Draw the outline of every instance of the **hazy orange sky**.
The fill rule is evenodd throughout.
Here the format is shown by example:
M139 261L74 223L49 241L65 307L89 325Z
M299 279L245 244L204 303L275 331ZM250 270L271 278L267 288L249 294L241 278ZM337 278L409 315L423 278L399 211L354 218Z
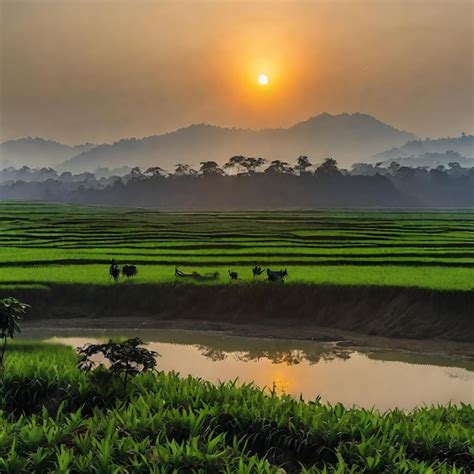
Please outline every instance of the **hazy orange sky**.
M286 126L320 113L365 112L393 125L422 136L442 136L473 132L473 0L287 0L232 1L176 0L1 0L1 140L29 135L52 138L67 143L110 142L123 137L152 135L195 123L205 122L227 126L258 128ZM260 86L256 80L261 73L268 74L268 86Z

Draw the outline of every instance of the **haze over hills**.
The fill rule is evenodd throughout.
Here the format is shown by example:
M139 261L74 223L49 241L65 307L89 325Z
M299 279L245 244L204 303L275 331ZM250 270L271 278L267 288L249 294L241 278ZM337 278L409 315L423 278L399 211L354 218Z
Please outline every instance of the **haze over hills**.
M474 168L474 158L467 158L455 151L450 150L444 153L430 152L422 153L418 155L414 155L405 157L390 158L382 161L374 160L382 166L390 166L391 163L395 162L402 166L407 166L413 168L422 167L435 168L439 166L450 167L450 164L456 163L460 166L466 168Z
M89 143L80 145L72 146L41 138L36 138L29 137L6 141L0 145L0 167L17 166L43 167L59 165L66 160L75 156L83 152L86 152L97 146Z
M409 133L394 128L364 114L336 115L323 114L286 129L266 129L258 130L230 129L206 124L194 125L165 134L138 139L124 139L110 145L99 145L82 152L51 169L22 169L19 162L16 169L3 170L0 174L0 198L14 200L53 200L99 204L146 206L166 208L239 208L353 206L437 206L470 207L473 201L472 161L450 147L468 154L474 137L465 136L435 140L419 140ZM284 167L266 164L259 172L235 176L233 172L222 176L203 167L198 175L177 173L170 176L152 171L140 175L129 167L140 166L144 172L148 167L159 167L172 172L177 163L185 163L200 169L200 162L212 160L222 164L237 154L295 163L298 155L308 155L314 166L311 173L286 172ZM30 145L39 144L42 150L49 148L58 153L70 153L72 148L40 139L27 139L12 142L24 150L35 149ZM335 158L341 168L351 168L352 163L358 163L350 172L340 172L331 160L321 163L328 156ZM391 165L391 161L397 161L409 170ZM370 164L375 154L381 163ZM435 168L442 163L446 168L428 170L424 168Z
M287 129L269 129L255 130L227 128L204 124L192 125L167 134L152 136L141 139L124 139L110 145L102 145L81 154L67 161L63 167L73 171L91 171L100 166L114 167L131 164L141 166L159 166L166 169L172 169L176 163L187 163L195 166L202 161L211 160L222 163L234 155L260 156L270 160L278 159L292 162L300 155L307 155L316 160L321 160L326 156L334 156L341 164L346 165L361 159L366 159L378 151L395 146L400 146L415 137L411 134L391 127L368 115L362 114L346 114L336 115L322 114Z
M326 156L333 156L341 166L347 167L358 161L388 162L395 161L412 166L428 166L433 167L453 161L470 166L474 155L474 135L463 135L459 137L422 140L407 132L396 129L369 115L361 113L333 115L324 113L285 129L263 129L259 130L228 128L205 124L196 124L168 133L141 138L122 139L112 144L97 145L87 144L72 146L41 138L22 138L0 143L0 167L27 165L33 167L53 166L63 171L68 170L75 172L93 171L101 167L117 168L123 166L158 166L170 170L179 162L197 166L201 161L212 160L221 163L234 155L261 156L269 160L278 159L292 162L301 154L310 156L313 162L321 161Z
M456 153L465 158L474 158L474 136L462 134L461 136L452 138L453 137L435 139L415 140L410 141L400 147L397 147L375 154L372 160L379 161L396 160L402 158L411 158L428 154L448 154L452 152Z

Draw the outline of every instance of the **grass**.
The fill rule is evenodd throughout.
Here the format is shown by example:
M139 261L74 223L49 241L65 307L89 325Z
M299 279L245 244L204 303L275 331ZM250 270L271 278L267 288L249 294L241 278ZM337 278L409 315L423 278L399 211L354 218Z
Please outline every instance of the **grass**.
M408 413L397 410L382 412L322 404L319 400L309 403L263 391L249 385L238 386L234 383L215 385L190 377L183 379L176 374L152 373L139 376L132 381L124 398L116 381L80 372L71 349L58 345L20 342L12 344L0 390L0 472L24 473L45 472L96 472L100 473L145 472L227 472L231 473L288 472L357 472L454 473L469 472L473 469L474 409L470 406L423 407Z
M331 285L397 286L427 288L439 290L453 290L472 291L474 284L474 273L473 269L457 268L453 271L442 267L411 267L384 265L380 266L354 265L320 266L310 267L283 265L289 271L289 282L298 283ZM24 267L2 267L0 275L0 284L7 285L46 284L51 283L74 284L110 285L114 283L106 276L107 265L85 265L60 265ZM164 264L157 266L140 266L138 275L131 281L122 281L122 285L153 283L168 283L175 280L174 275L174 265ZM199 267L198 271L204 273L220 270L219 279L205 282L198 282L190 281L191 284L208 284L227 283L235 285L244 282L253 282L250 266L242 266L232 265L232 269L239 273L240 282L229 282L227 267L221 269L216 265Z
M135 263L140 267L135 283L175 282L174 266L201 272L220 271L220 279L214 283L228 283L228 268L238 271L242 282L252 280L251 267L256 264L277 269L288 268L289 274L288 282L316 284L418 287L439 290L472 291L474 278L474 210L406 211L323 211L173 212L74 205L2 202L0 206L0 285L92 284L109 285L108 264L112 257L123 263Z

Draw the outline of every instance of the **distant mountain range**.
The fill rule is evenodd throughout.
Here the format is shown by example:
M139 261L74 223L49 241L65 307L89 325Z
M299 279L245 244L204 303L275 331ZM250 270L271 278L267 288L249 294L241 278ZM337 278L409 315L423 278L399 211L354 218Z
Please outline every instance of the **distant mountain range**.
M93 171L99 167L117 168L124 165L145 167L158 166L172 171L176 162L197 165L203 161L211 160L222 163L234 155L258 156L271 160L295 161L299 155L308 155L315 164L328 156L334 157L343 167L357 161L367 161L376 153L390 148L401 147L407 142L417 139L414 135L386 124L369 115L360 113L332 115L324 113L288 128L254 130L230 128L204 124L193 125L168 133L138 139L134 138L124 139L112 144L69 146L40 139L28 139L12 140L0 145L0 164L37 166L46 164L57 165L62 162L60 169L76 172Z
M406 166L414 168L419 167L435 168L439 166L449 167L450 163L458 163L461 167L468 168L474 168L474 158L467 158L455 151L448 151L444 153L430 152L424 153L414 156L392 158L382 161L382 165L388 166L393 162L395 162L402 166Z
M434 139L416 140L412 140L400 147L391 149L375 154L372 161L396 161L403 158L409 158L413 160L417 157L424 159L431 154L442 154L447 155L446 159L453 161L457 161L460 159L470 159L474 158L474 135L463 135L459 137ZM448 156L453 152L459 155L457 160L454 156ZM439 159L439 156L432 158Z
M29 137L6 141L0 145L0 167L16 166L16 167L25 165L32 167L56 166L73 157L83 152L91 151L96 145L90 143L75 146L71 146L59 143L55 141Z

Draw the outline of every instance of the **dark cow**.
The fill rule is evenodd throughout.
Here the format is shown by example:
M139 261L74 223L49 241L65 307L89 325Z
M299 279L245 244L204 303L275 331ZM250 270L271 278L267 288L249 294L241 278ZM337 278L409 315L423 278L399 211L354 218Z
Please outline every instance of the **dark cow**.
M237 280L238 278L238 273L233 271L228 270L229 275L232 281L233 280Z
M287 270L273 271L269 269L267 269L267 274L268 280L273 282L277 281L281 281L284 282L284 279L288 274Z
M134 265L124 265L122 269L122 275L127 276L125 277L129 278L136 275L138 271L136 266Z

